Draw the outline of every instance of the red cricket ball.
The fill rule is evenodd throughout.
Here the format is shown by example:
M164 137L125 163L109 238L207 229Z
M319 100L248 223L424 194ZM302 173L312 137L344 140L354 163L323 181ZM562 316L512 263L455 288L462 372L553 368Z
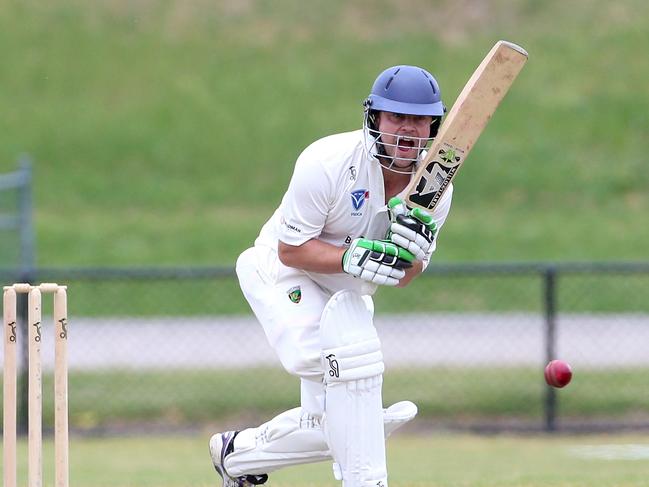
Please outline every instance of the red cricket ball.
M569 364L561 360L553 360L547 364L544 372L546 383L551 386L558 388L561 388L565 386L571 381L572 375L572 370Z

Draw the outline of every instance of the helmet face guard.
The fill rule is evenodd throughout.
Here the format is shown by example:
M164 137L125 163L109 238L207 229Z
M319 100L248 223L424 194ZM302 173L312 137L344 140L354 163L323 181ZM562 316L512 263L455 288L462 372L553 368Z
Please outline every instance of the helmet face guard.
M430 144L437 133L441 117L434 117L430 127L429 137L420 137L406 136L378 130L377 119L377 112L372 110L366 110L363 124L365 145L366 152L370 154L370 156L379 158L382 166L394 172L411 174L415 172L415 165L420 159L421 154ZM398 160L410 161L411 165L407 168L400 168L395 163L395 158L388 153L395 153L399 147L401 142L406 140L410 141L414 147L418 147L417 156L413 157L399 157ZM384 137L384 134L395 140L391 143L387 142L388 138ZM387 148L393 148L389 152Z
M365 133L366 149L370 155L391 161L383 167L397 172L408 173L414 172L414 166L422 152L436 135L440 125L441 119L446 110L441 99L440 89L434 77L427 71L419 67L403 65L389 68L382 72L375 81L370 94L364 102L364 121L363 126ZM408 115L429 116L433 117L428 138L422 138L404 137L397 134L388 134L378 130L378 111L383 111ZM412 140L420 149L416 158L406 158L412 161L411 167L407 170L395 168L393 159L385 150L386 146L398 146L400 141L405 138ZM396 138L395 144L386 144L385 139L381 135L390 135Z

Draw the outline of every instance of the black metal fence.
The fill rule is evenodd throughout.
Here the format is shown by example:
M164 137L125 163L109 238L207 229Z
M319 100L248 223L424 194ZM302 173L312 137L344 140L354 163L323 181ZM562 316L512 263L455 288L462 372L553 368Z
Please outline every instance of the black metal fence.
M411 399L420 407L419 421L440 427L482 430L518 429L537 430L592 430L649 427L649 263L549 264L433 265L407 289L381 289L376 296L376 323L383 345L386 365L384 402ZM240 292L232 269L224 268L186 268L178 269L39 269L27 275L6 271L0 273L2 283L22 281L67 283L69 300L70 423L73 431L93 433L187 428L227 422L236 424L260 421L299 402L299 381L283 372ZM556 356L570 362L574 370L573 382L561 391L547 387L542 377L545 364ZM45 400L45 425L52 426L51 372L53 341L49 336L52 326L44 323ZM44 321L51 322L51 304L44 303ZM27 411L23 400L20 409L24 430ZM24 376L21 385L22 397L27 397Z

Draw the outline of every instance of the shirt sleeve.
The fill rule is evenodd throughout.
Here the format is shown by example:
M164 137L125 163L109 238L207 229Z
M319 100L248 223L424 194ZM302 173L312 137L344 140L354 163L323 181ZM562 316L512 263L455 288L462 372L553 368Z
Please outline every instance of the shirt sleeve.
M289 245L298 246L320 235L330 211L331 203L332 179L321 162L314 158L312 153L307 150L298 158L289 186L280 206L280 219L279 240Z

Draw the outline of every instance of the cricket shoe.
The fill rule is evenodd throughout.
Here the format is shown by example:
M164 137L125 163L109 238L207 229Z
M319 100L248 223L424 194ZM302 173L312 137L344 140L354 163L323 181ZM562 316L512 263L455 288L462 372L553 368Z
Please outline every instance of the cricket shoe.
M212 436L209 442L209 447L210 453L214 467L218 474L222 477L223 481L222 487L246 487L264 484L268 478L267 474L255 475L247 475L236 477L230 476L226 471L224 465L225 457L233 451L234 447L234 440L239 431L230 431L222 433L218 433Z

